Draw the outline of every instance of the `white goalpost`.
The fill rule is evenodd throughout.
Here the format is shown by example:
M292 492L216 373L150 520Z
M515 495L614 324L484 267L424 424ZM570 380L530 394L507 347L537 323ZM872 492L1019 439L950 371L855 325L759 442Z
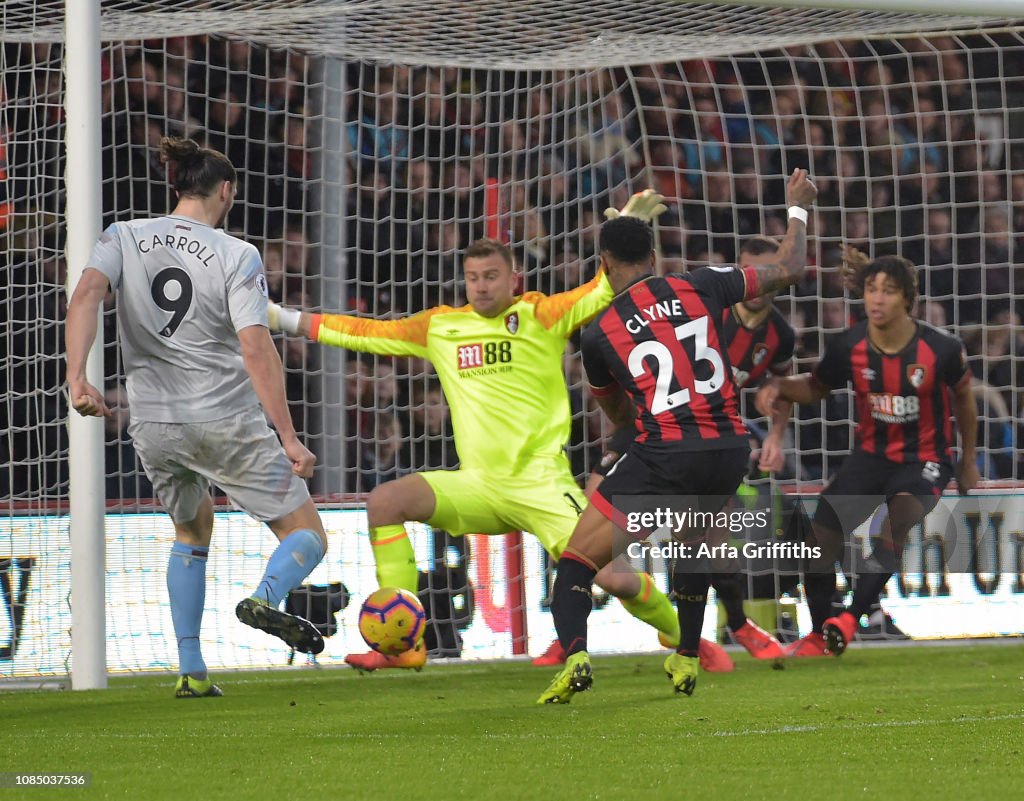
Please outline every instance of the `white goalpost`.
M103 457L103 421L68 414L69 444L69 527L71 546L71 679L73 689L104 689L107 684L105 605L106 598L104 517L105 511L103 477L96 467ZM67 151L69 166L67 173L67 223L68 298L73 293L101 228L101 177L100 97L99 0L66 0ZM104 385L103 343L98 337L88 357L87 376L94 387Z
M857 309L838 287L838 246L853 241L872 256L899 252L919 265L922 309L967 341L981 417L983 475L1014 493L1022 471L1017 445L1024 400L1024 240L1024 9L1014 0L950 3L929 0L761 3L425 1L384 5L346 0L7 0L0 19L0 310L9 322L0 342L4 464L0 469L0 681L70 677L73 689L105 688L108 673L169 669L175 658L162 575L172 529L156 504L130 444L112 308L104 311L88 374L117 412L109 423L70 414L62 396L62 313L101 228L117 217L166 214L170 200L153 146L165 133L192 136L229 154L243 180L227 229L261 247L273 299L295 306L388 317L461 300L458 251L474 238L492 232L508 241L525 271L526 289L556 293L592 275L601 210L650 185L669 197L671 210L658 229L664 270L733 259L746 235L776 232L783 218L782 177L795 166L809 166L821 191L812 233L810 277L777 304L798 333L797 367L809 370L830 336L848 326ZM344 353L289 339L280 341L295 426L320 459L311 485L326 512L331 550L311 582L345 581L354 599L320 663L334 664L360 645L354 613L375 582L361 499L375 485L414 470L457 465L442 393L430 365ZM454 539L421 526L414 537L426 595L434 605L436 653L469 658L503 658L542 650L554 634L546 604L552 566L531 536L511 548L493 538ZM282 667L289 655L237 625L230 610L258 574L272 541L263 527L219 506L202 642L212 669ZM986 571L1007 579L974 595L967 581L955 600L989 615L974 628L947 607L946 629L924 623L927 597L901 598L920 638L1011 633L1024 564L1009 564L1016 516L1010 515ZM795 417L787 442L787 468L776 484L797 490L820 484L850 449L849 410L843 395ZM585 386L574 344L565 358L575 425L568 455L581 479L595 466L606 430ZM655 642L614 604L597 599L594 650L653 648Z

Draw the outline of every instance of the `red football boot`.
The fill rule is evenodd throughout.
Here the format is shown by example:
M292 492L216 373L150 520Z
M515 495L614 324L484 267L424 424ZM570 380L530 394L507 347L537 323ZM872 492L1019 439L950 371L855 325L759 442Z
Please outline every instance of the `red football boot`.
M699 663L702 671L716 673L725 673L734 671L734 663L730 656L720 645L705 639L701 639L699 644L698 653Z
M813 632L791 644L785 651L785 657L790 658L818 657L829 655L825 641L822 635L817 632Z
M734 664L728 653L718 644L702 638L699 643L698 654L700 669L706 672L733 672ZM673 650L677 649L678 643L670 642L668 637L663 632L659 632L658 638L661 645L666 648Z
M566 655L557 638L552 642L544 653L530 661L533 666L543 666L547 667L560 665L566 663Z
M744 647L750 655L759 660L776 660L784 658L785 654L777 639L748 618L743 626L732 632L733 639L740 645Z
M843 612L835 617L828 618L823 625L824 638L829 652L836 656L840 656L852 642L858 626L858 620L849 612Z
M375 651L358 654L350 654L345 657L345 663L363 672L372 672L376 670L392 668L407 669L418 671L422 670L427 660L426 650L421 640L414 648L395 656L386 656Z

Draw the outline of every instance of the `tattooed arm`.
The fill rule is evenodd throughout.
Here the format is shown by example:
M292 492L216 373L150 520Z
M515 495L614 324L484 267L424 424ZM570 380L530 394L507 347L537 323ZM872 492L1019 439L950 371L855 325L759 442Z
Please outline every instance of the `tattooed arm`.
M774 263L754 267L757 277L757 291L753 295L765 294L779 290L797 282L803 275L806 265L806 222L798 216L790 214L787 231L776 253L777 258ZM808 179L806 170L795 169L787 184L787 206L807 210L815 200L817 191L813 183Z

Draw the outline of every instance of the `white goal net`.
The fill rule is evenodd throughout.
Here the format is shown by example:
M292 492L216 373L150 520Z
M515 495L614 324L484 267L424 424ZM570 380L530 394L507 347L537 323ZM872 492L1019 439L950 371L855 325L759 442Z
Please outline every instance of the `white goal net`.
M155 148L162 134L184 134L226 152L240 171L239 198L226 227L261 248L273 298L293 306L392 317L461 299L459 251L477 236L506 238L526 272L525 288L553 293L592 276L600 211L651 185L672 201L658 231L664 269L733 260L744 237L784 230L783 176L807 166L819 187L807 280L777 303L797 332L797 366L812 367L829 336L848 327L859 311L838 286L839 246L846 241L873 255L900 253L919 265L920 313L966 341L978 399L981 468L986 479L1020 480L1019 424L1024 398L1024 241L1024 36L1018 20L979 16L662 2L440 2L120 0L102 3L102 221L165 213L173 203ZM65 674L70 658L67 433L63 378L66 123L62 1L8 0L2 6L0 56L0 420L0 678ZM320 458L312 489L330 506L331 552L311 581L345 581L354 599L323 659L331 663L362 647L353 624L358 604L374 584L360 497L378 484L414 470L457 465L442 393L430 364L331 351L289 337L280 341L295 425ZM105 390L111 407L104 464L107 504L107 662L112 670L168 669L175 660L163 575L172 534L131 449L112 304L105 313ZM543 650L554 634L546 604L550 565L529 535L512 550L500 540L456 539L418 529L416 551L433 606L435 650L445 655L500 656ZM211 666L281 665L288 654L244 630L230 611L258 577L273 544L267 530L227 512L218 521L203 637ZM826 480L851 446L849 400L841 394L794 417L781 482L799 486ZM565 358L575 423L568 451L581 480L597 462L606 430L585 386L574 345ZM594 650L639 650L654 642L616 603L595 612Z

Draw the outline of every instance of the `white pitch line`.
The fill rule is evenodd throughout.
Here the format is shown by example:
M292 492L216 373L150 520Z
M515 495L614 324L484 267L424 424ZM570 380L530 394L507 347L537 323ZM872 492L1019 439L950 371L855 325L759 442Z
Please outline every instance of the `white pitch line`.
M686 732L683 738L735 737L811 733L828 731L948 725L1024 719L1024 712L1000 715L984 716L966 716L943 719L921 719L833 725L796 725L759 729L747 729L734 731ZM71 740L86 737L90 739L170 739L179 735L162 731L136 732L113 732L91 731L82 733L35 731L14 734L14 739L60 739ZM412 735L393 732L307 732L304 736L317 739L360 740L379 741L405 739ZM561 740L563 735L541 732L480 732L468 736L473 739L512 740ZM250 736L242 733L213 733L202 735L208 738L231 739Z
M683 736L689 738L712 737L733 737L798 733L810 733L824 731L868 729L943 725L1024 719L1024 713L1014 713L1010 714L986 716L964 716L946 719L921 719L856 723L829 725L821 724L782 726L774 728L748 729L733 731L718 731L706 733L688 732Z

